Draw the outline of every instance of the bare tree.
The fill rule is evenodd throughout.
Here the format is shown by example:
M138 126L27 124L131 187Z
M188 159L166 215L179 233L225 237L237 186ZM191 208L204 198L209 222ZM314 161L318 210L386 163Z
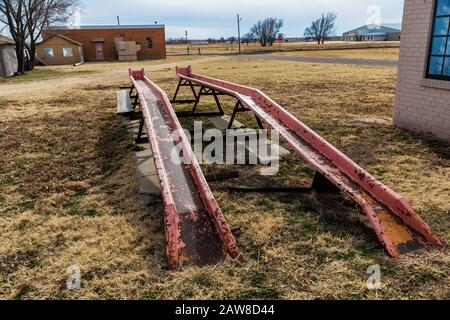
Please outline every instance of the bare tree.
M255 40L255 35L253 33L249 32L250 33L246 33L242 38L242 41L248 46L251 41Z
M232 44L236 42L237 42L237 38L233 36L232 36L228 38L227 37L227 42L230 42Z
M276 39L278 33L283 26L283 20L275 18L267 18L264 20L259 22L252 27L250 31L259 41L262 46L272 46Z
M30 53L30 61L34 67L35 56L36 52L36 44L42 33L44 27L54 24L59 24L67 22L69 18L73 15L75 9L79 4L79 0L25 0L25 8L27 15L26 19L29 37L27 47Z
M325 40L327 40L330 36L334 35L336 31L336 27L335 23L337 18L337 12L329 12L323 15L318 19L312 22L311 26L306 29L304 35L309 38L316 40L320 44L324 44Z
M18 63L18 67L17 74L23 74L25 70L25 58L24 54L25 46L25 41L27 37L27 28L24 22L24 0L0 0L0 21L4 24L9 27L10 33L16 44L16 52Z
M42 33L43 28L51 24L63 23L67 21L73 13L73 9L79 4L79 0L0 0L0 21L8 26L11 35L16 43L16 51L18 62L18 74L23 74L25 71L25 49L28 49L30 56L30 68L34 68L34 63L36 51L36 44Z

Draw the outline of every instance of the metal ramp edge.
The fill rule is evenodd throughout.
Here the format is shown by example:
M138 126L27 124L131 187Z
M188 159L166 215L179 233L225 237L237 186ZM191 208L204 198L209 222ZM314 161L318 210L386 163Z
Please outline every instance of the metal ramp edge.
M303 123L259 90L225 81L193 73L191 67L183 68L177 68L177 76L192 83L203 86L234 97L250 110L268 126L279 133L281 138L289 144L292 149L328 180L350 197L361 207L368 218L380 241L391 256L395 257L422 247L426 242L436 245L443 245L442 241L436 236L426 222L421 219L411 206L408 201L383 184Z
M200 266L214 264L224 260L227 254L233 258L237 258L240 254L236 241L210 189L168 98L164 91L147 78L143 69L139 71L128 71L134 89L137 91L143 118L154 157L155 164L160 182L165 211L166 252L171 268L186 265L196 265ZM180 152L176 153L177 161L173 161L175 147Z

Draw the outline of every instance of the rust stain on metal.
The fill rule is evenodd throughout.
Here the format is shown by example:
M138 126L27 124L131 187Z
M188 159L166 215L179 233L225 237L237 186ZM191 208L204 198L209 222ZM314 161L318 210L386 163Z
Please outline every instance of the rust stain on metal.
M319 172L356 202L363 209L379 239L391 256L397 257L401 254L418 249L426 242L436 245L443 245L442 241L434 234L429 226L418 215L405 199L380 182L341 152L279 105L257 89L243 86L193 73L191 67L183 68L176 67L177 76L183 79L234 97L250 110L266 124L278 133L282 139L290 145L293 150Z
M219 263L225 259L227 253L234 258L238 257L240 253L233 235L209 187L172 107L165 93L145 76L144 69L137 71L129 71L129 76L138 93L151 147L154 155L155 164L160 182L165 209L166 252L169 264L172 269L185 265L194 265L201 266ZM178 159L173 159L173 149L180 150ZM176 130L180 135L177 139L173 136ZM186 165L181 157L190 160Z

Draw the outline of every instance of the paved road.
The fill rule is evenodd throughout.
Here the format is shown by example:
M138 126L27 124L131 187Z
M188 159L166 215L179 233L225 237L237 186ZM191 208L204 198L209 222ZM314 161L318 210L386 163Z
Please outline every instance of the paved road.
M357 65L370 66L393 67L397 67L398 61L385 60L365 59L344 58L322 57L302 57L288 56L284 56L269 54L253 54L249 55L243 55L239 57L245 58L267 60L289 61L298 62L316 63L333 64L346 64Z

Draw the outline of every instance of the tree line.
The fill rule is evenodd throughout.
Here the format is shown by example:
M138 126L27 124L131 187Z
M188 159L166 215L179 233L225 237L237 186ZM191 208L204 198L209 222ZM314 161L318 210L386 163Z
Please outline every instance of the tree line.
M243 36L242 41L248 43L254 41L258 41L263 46L273 46L284 24L283 20L272 17L259 21L251 27L250 32ZM304 36L308 39L317 41L318 44L322 44L336 33L336 26L337 12L329 12L321 15L321 17L313 21L309 27L305 29Z

